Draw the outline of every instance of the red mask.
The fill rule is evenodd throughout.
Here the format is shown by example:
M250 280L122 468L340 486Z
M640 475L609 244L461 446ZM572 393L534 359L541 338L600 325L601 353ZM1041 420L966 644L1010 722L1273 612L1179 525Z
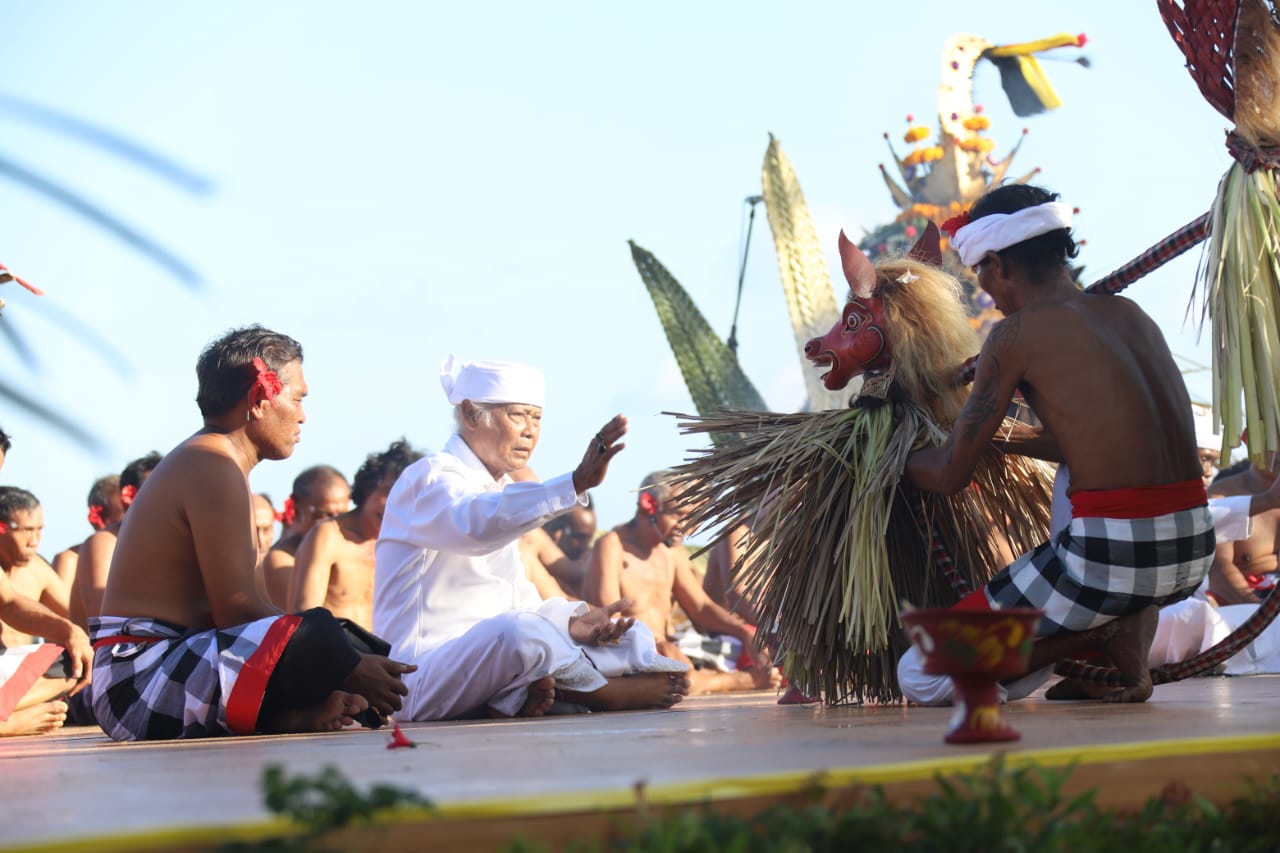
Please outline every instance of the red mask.
M807 342L804 349L806 357L817 366L829 365L831 369L822 377L825 387L831 390L841 390L855 377L870 372L883 372L891 366L892 348L886 327L883 301L876 289L876 271L870 260L841 231L839 238L839 247L844 274L850 286L850 297L838 322L824 335ZM940 235L936 226L930 223L907 256L926 263L941 267Z
M832 368L822 377L825 387L831 390L842 390L852 378L867 372L887 369L891 361L892 348L885 330L882 298L878 296L865 297L851 296L842 313L842 317L824 336L808 341L805 346L805 356L817 365L828 365Z

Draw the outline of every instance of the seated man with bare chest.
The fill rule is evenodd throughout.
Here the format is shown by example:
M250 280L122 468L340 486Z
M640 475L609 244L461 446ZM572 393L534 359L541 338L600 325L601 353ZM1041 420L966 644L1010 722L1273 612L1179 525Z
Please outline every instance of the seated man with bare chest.
M1280 575L1280 467L1265 471L1252 464L1242 472L1219 479L1208 487L1211 497L1252 496L1251 504L1259 510L1253 513L1247 538L1219 543L1209 575L1208 593L1218 604L1237 604L1258 603L1268 595L1274 594Z
M682 542L685 512L674 489L666 482L669 471L650 473L642 483L634 517L601 537L593 551L587 570L587 600L594 603L624 599L632 603L623 613L648 626L657 639L659 653L686 663L691 662L671 636L673 602L677 602L699 630L727 634L740 640L752 661L750 670L722 672L706 668L690 672L690 693L720 693L780 686L780 677L767 654L754 648L755 629L738 616L726 610L709 598Z
M372 626L375 561L375 548L390 491L401 473L423 456L402 439L395 442L383 453L370 454L355 475L351 496L356 508L333 519L320 520L307 534L298 549L287 610L294 613L321 605L340 618L347 618L366 628Z
M136 496L120 530L100 614L89 619L94 648L94 710L100 726L116 741L182 738L261 732L312 732L336 730L361 719L370 724L366 710L382 716L399 709L405 689L400 677L414 668L357 650L336 618L321 608L287 616L270 603L258 570L248 474L259 461L290 457L300 437L306 388L300 344L286 336L253 326L230 332L207 348L197 361L198 396L205 426L168 453Z

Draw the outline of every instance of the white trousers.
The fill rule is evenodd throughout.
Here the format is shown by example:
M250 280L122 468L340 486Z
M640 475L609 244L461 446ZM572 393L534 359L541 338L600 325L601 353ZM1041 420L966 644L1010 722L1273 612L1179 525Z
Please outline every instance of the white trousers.
M533 611L514 611L479 621L470 630L409 662L417 664L419 670L404 677L409 692L400 711L394 715L398 720L429 721L456 719L485 706L509 716L517 714L527 699L529 685L548 676L556 678L556 687L590 694L606 685L609 678L641 672L684 672L686 665L658 655L652 633L641 623L636 623L615 646L579 647L555 623Z

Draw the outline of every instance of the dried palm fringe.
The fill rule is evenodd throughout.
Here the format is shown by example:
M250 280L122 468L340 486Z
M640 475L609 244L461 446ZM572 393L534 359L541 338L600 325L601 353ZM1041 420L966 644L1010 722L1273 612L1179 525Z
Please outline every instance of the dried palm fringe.
M915 447L937 445L946 435L918 406L901 404L810 413L722 412L699 417L677 414L684 434L738 433L741 439L700 451L675 470L675 478L691 510L691 522L700 529L719 529L719 537L746 520L752 528L734 573L734 583L757 604L762 628L772 625L788 679L807 695L822 695L827 703L901 700L895 665L909 644L896 617L902 600L918 606L948 606L957 598L932 561L929 532L916 521L917 512L941 537L969 584L980 586L1003 566L992 541L992 526L1003 530L1016 554L1029 550L1047 537L1051 491L1048 469L1032 460L992 452L981 460L973 488L951 497L923 495L900 483L907 456Z

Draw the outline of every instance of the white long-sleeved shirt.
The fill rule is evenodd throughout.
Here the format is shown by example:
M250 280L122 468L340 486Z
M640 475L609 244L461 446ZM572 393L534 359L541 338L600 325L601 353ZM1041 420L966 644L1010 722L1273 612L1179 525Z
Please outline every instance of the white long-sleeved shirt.
M464 633L479 621L513 610L536 611L568 632L568 619L583 609L581 604L556 598L544 602L526 576L516 540L524 533L586 501L574 489L571 473L542 482L515 482L507 475L495 479L458 433L451 436L443 451L423 458L404 471L390 492L376 549L373 631L393 645L393 659L411 661Z

